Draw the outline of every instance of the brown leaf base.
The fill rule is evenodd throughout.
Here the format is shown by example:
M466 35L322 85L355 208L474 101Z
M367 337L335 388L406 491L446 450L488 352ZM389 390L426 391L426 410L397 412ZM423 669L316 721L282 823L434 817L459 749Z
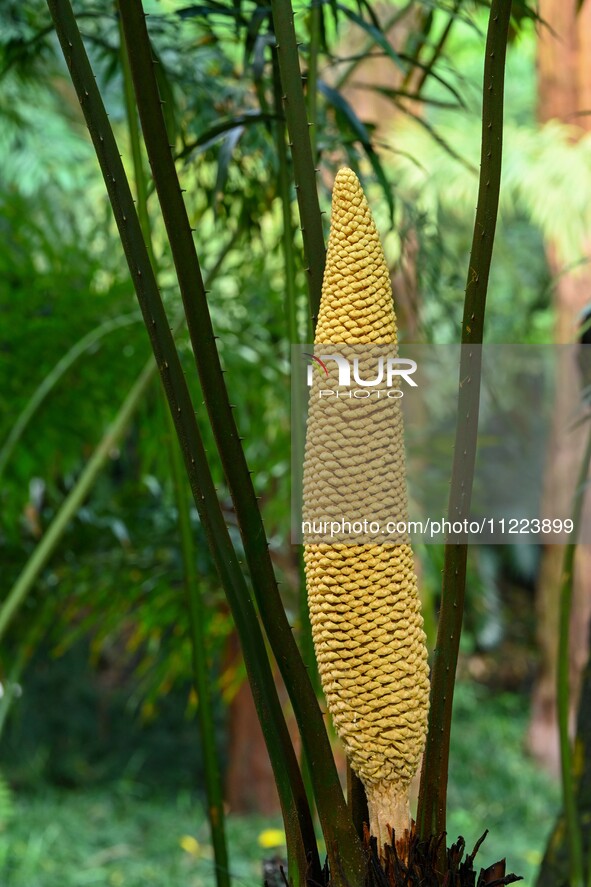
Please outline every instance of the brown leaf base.
M365 887L500 887L522 880L520 875L506 874L505 859L501 860L486 868L474 869L475 857L488 832L480 838L471 854L464 856L465 842L461 836L446 852L442 862L441 844L446 836L433 837L426 841L421 841L415 832L413 823L412 833L406 832L404 838L385 845L380 859L376 838L370 836L367 826L365 827L364 846L368 862L368 868ZM289 887L286 861L278 857L264 861L263 887ZM331 881L327 864L325 864L321 885L308 880L308 887L330 887Z
M366 830L364 844L368 859L368 872L366 887L499 887L519 881L522 877L507 873L504 859L486 868L481 868L478 874L474 866L474 859L487 833L483 834L472 852L464 857L465 841L461 836L443 855L440 847L446 835L434 836L425 841L420 839L414 830L410 833L406 832L404 838L385 845L380 858L376 839Z

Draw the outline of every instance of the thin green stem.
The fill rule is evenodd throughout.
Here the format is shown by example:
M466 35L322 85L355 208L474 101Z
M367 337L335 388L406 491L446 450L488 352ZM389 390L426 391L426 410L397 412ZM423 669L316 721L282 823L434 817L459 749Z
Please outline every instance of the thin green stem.
M37 411L68 370L81 356L95 345L102 338L113 331L141 321L140 314L128 314L107 320L99 326L92 330L71 347L46 376L31 396L12 427L10 432L0 450L0 478L2 477L15 448Z
M418 80L416 84L415 91L417 98L420 98L420 94L429 76L434 69L435 65L442 53L456 19L463 0L455 0L454 6L443 31L433 50L431 57L422 69Z
M273 77L275 109L277 116L275 129L278 164L278 190L281 198L283 227L282 240L285 274L286 309L288 340L292 345L299 344L301 340L298 327L296 273L291 212L290 185L286 139L286 126L282 112L281 89L276 50L273 50ZM303 564L302 547L298 545L297 552L299 587L298 601L299 605L299 645L302 657L311 680L318 677L310 622ZM292 461L292 496L301 490L304 443L303 429L299 420L303 413L304 405L301 387L296 385L292 387L292 447L297 456ZM312 805L314 794L310 766L307 759L306 750L302 745L301 766L308 797Z
M412 37L415 42L414 50L409 57L409 62L407 70L402 79L402 88L406 89L409 85L415 70L420 63L420 57L427 41L427 36L431 26L433 18L433 13L432 9L425 9L419 15L419 19L412 31Z
M275 127L275 138L278 162L278 191L281 199L283 231L282 236L282 247L284 259L287 327L288 339L291 344L299 344L301 340L298 326L297 313L297 299L296 272L291 209L290 182L286 141L286 127L281 104L281 87L276 57L276 50L273 54L273 77L275 105L277 116Z
M221 367L194 242L173 159L166 135L144 15L139 0L130 0L121 11L145 142L168 234L206 405L236 511L248 564L263 624L289 693L311 768L318 810L335 879L344 878L353 884L365 867L364 857L350 821L318 702L300 654L279 595L257 500L229 400Z
M481 351L488 281L493 249L500 190L502 154L504 81L506 49L512 0L493 0L490 13L485 54L483 96L481 167L475 224L466 285L462 330L457 423L448 514L451 522L469 513L476 450L480 388ZM450 734L454 688L465 595L467 545L448 542L445 547L442 600L432 674L428 737L423 761L417 818L420 835L424 838L443 833L446 828L446 808Z
M559 631L556 687L557 693L557 710L559 733L562 789L569 858L569 887L585 887L584 871L583 844L575 791L575 780L572 764L572 752L569 731L570 688L569 683L569 644L574 584L574 568L577 543L591 462L591 432L590 430L581 464L574 497L572 516L573 526L568 543L565 548L560 587Z
M3 636L65 532L70 522L77 513L109 458L111 452L120 440L145 392L154 379L156 367L151 357L134 385L130 390L114 420L102 439L31 556L17 580L8 593L0 609L0 641Z
M292 154L297 199L299 208L306 266L311 314L315 318L319 309L325 261L325 251L323 231L316 181L316 173L301 73L291 0L271 0L273 23L282 89L282 98Z
M198 717L204 764L208 817L214 854L217 887L231 887L226 835L222 776L218 758L207 655L207 645L204 629L204 609L196 569L196 558L193 543L186 489L186 477L183 472L182 455L179 449L172 418L167 408L166 415L169 433L168 440L171 470L177 508L184 575L191 631L193 678L198 701ZM131 72L121 22L119 17L120 43L125 102L136 187L138 217L153 269L157 272L147 200L148 193ZM117 0L118 9L122 0Z
M276 132L276 146L278 161L278 188L281 200L283 225L282 244L284 258L287 326L289 342L293 345L301 343L297 319L297 300L296 273L291 212L290 186L286 140L286 127L281 112L281 89L276 50L273 50L273 76L275 108L277 113ZM301 491L304 444L303 428L300 421L305 407L301 385L293 385L292 390L292 447L296 455L292 462L292 496ZM300 580L299 609L300 625L299 640L303 659L312 680L317 676L317 672L303 571L302 550L300 545L298 552L299 576Z
M223 800L223 784L217 748L211 689L211 682L207 651L208 645L204 629L205 619L205 609L196 569L196 555L193 539L183 463L170 412L166 410L171 471L178 517L185 586L190 618L193 678L197 699L201 743L203 755L208 811L215 863L217 887L229 887L231 882L225 828L225 818Z
M348 805L351 812L351 816L360 840L364 838L364 827L369 824L369 815L367 797L363 783L351 768L349 762L347 762L346 770L347 780L347 795Z
M150 358L118 410L109 428L43 537L0 607L0 641L32 588L41 571L51 557L64 534L70 521L75 515L109 459L112 451L119 443L128 425L157 371L155 360ZM31 414L75 359L95 342L99 336L122 324L115 319L94 330L81 340L67 353L46 378L25 409ZM225 257L234 244L236 238L231 238L220 254L209 276L212 281ZM180 329L182 321L178 320L173 327L173 334Z
M321 10L321 0L312 0L310 11L309 34L309 45L308 66L306 82L307 110L307 115L310 126L310 142L313 161L316 162L317 150L317 103L318 93L317 88L322 8Z
M153 268L156 269L149 214L147 205L148 193L141 148L141 142L128 54L125 44L120 15L119 17L120 54L123 83L123 91L133 164L137 201L136 205L139 220ZM121 0L117 0L117 7L120 11Z
M193 495L210 549L231 608L239 636L258 714L264 733L283 811L291 875L295 886L305 883L309 870L311 877L319 877L320 871L313 825L298 764L277 693L253 601L239 564L217 496L181 363L176 350L119 153L69 0L48 0L48 6L97 155L136 292L174 421ZM126 43L129 52L138 36L132 27L130 40L126 30ZM147 46L151 77L151 53L148 41ZM140 81L141 89L135 92L143 93L145 84ZM140 4L141 25L145 27ZM121 12L130 8L124 3Z

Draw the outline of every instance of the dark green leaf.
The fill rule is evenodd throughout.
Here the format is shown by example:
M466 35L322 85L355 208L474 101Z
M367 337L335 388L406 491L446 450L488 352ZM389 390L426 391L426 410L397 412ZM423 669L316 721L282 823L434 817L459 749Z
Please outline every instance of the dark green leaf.
M229 167L235 147L243 134L245 130L245 126L238 126L228 132L220 149L218 159L218 166L215 187L215 197L214 210L217 214L221 201L223 197L228 176Z
M362 17L364 8L366 10L372 23L375 28L382 32L381 24L370 4L365 0L357 0L357 4L359 9L359 13Z
M275 119L275 115L253 111L249 111L230 118L224 118L200 134L197 139L186 145L177 155L177 159L183 159L200 149L204 150L210 147L222 138L228 131L240 126L247 127L263 122L268 122Z
M207 17L213 15L220 15L236 19L242 25L247 25L246 20L242 17L239 6L230 7L216 0L206 0L206 2L196 4L176 10L176 15L183 19L201 16Z
M376 44L380 46L396 65L401 70L406 73L407 67L404 63L401 56L397 53L387 38L381 30L372 23L368 22L352 10L344 5L337 3L337 8L345 14L350 20L356 24L372 37Z
M380 160L372 144L369 132L366 126L359 118L350 104L338 91L319 79L318 86L320 90L330 103L346 122L361 143L366 154L372 166L377 179L381 186L389 208L392 224L394 224L394 204L391 187L386 176Z
M275 38L273 34L258 35L255 42L252 67L254 79L257 84L262 80L265 64L265 49L275 43Z
M368 84L370 83L356 84L354 83L350 85L352 89L358 86L364 90L368 89L395 101L402 99L407 99L411 101L418 101L424 104L444 109L457 109L461 106L456 102L448 102L440 100L425 98L424 96L401 89L397 89L391 88L377 84Z
M246 34L244 40L244 55L243 64L245 69L247 68L252 54L255 50L257 41L260 35L260 29L264 22L269 19L270 14L270 10L258 7L253 12L247 26Z
M170 144L174 145L179 131L179 127L177 122L176 103L172 84L165 66L152 40L151 46L153 57L156 62L154 68L158 86L166 128Z
M321 3L325 3L329 5L331 9L333 15L334 23L335 28L338 28L338 5L337 0L321 0Z
M399 55L402 60L411 64L415 67L425 72L436 80L449 91L451 92L461 106L465 108L466 106L461 94L446 80L434 71L429 64L424 64L418 61L417 59L409 57L403 53Z

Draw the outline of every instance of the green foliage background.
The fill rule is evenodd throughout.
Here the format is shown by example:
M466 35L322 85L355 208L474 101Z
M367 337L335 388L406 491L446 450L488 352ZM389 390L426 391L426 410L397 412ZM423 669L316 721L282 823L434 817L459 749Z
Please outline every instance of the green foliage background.
M74 343L109 319L129 317L131 323L101 338L64 376L36 414L9 463L0 487L0 553L3 591L10 587L65 497L150 353L136 307L94 157L41 2L10 3L0 13L2 64L0 94L0 446L37 386ZM63 656L62 689L47 694L62 703L74 689L67 678L83 655L100 677L113 662L116 686L108 706L148 750L142 780L156 767L149 755L183 758L178 780L199 764L186 718L196 704L189 691L190 658L163 401L154 382L125 439L38 582L0 654L0 674L7 676L19 649L33 656L7 732L9 769L18 787L42 778L75 785L138 773L128 746L110 727L104 748L95 732L95 706L72 705L73 718L53 732L43 704L43 660ZM238 15L235 6L207 2L199 9L173 2L151 5L169 133L179 152L186 197L203 266L211 269L231 236L233 245L211 290L210 305L227 381L262 507L289 612L296 619L298 582L289 541L289 369L281 233L266 37L257 3ZM327 89L319 103L318 148L322 157L321 200L327 210L330 173L345 161L360 168L393 265L401 256L410 231L417 234L421 337L430 342L456 340L476 192L483 11L466 3L437 69L448 85L429 78L423 122L398 116L378 161L367 146L373 131ZM587 139L573 145L566 128L535 124L534 27L526 19L509 49L505 178L487 325L489 341L550 341L553 318L542 238L558 240L566 267L579 263L591 202ZM93 3L82 8L84 31L113 122L130 169L118 61L118 28L109 8ZM222 654L231 626L195 511L192 516L208 613L208 630L216 680L226 687L243 675L223 673ZM179 306L165 239L150 197L155 249L171 318ZM524 730L513 701L498 702L499 745L514 746ZM36 887L18 837L16 850L3 849L11 887ZM306 337L305 282L295 210L293 215L300 331ZM330 77L331 54L339 50L333 3L323 7L326 79ZM173 752L149 731L153 715L179 725ZM486 583L474 564L469 625L489 618L478 609ZM451 801L456 809L474 809L465 773L455 773ZM425 559L425 606L434 609L439 585L438 572ZM553 791L529 770L520 791L556 801ZM465 690L458 715L477 723L478 692ZM191 390L202 403L184 336L179 342ZM450 9L443 4L435 10L427 45L443 28ZM18 810L33 823L47 801L24 800ZM347 3L338 30L355 29L356 5ZM508 844L518 825L499 816L498 829ZM71 732L73 747L67 751L53 744L59 731ZM528 843L535 840L534 818L523 808ZM213 460L220 492L231 512L220 468ZM309 19L303 6L297 25L305 40ZM210 450L214 450L204 412L197 411ZM496 774L498 792L510 792L511 780ZM523 850L518 861L531 868L536 861ZM97 684L78 666L92 696ZM38 621L36 657L29 636ZM467 759L477 761L476 748L466 748ZM50 873L38 885L53 887Z

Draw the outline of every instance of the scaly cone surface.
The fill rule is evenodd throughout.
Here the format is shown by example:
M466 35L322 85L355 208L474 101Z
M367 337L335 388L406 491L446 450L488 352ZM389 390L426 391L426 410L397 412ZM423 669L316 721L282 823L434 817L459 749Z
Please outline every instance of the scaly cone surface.
M380 847L389 842L388 827L394 829L397 841L411 828L409 789L425 744L429 694L428 662L412 550L405 535L403 543L314 541L306 534L304 554L311 623L318 665L327 704L351 765L366 786L371 830ZM341 169L334 183L330 236L315 345L388 346L389 354L397 354L397 331L389 274L373 218L357 177L350 169ZM359 501L363 488L386 478L399 519L407 519L406 486L402 416L396 401L385 414L374 405L368 414L367 400L329 399L334 423L314 384L311 390L304 471L304 518L321 505L325 512L335 512L335 501ZM360 453L360 437L378 440L381 452L376 454L376 443ZM357 436L347 436L349 428L362 429ZM383 502L379 486L373 501ZM348 409L346 430L341 418Z

